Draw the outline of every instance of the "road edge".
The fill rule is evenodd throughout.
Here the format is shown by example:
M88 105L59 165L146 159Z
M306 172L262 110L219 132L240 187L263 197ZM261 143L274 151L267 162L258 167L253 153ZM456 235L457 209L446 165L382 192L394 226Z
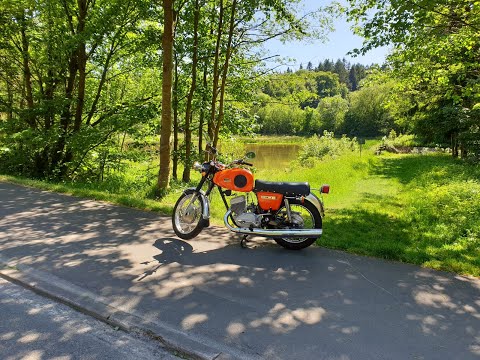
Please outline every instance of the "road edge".
M165 349L182 357L186 357L190 359L207 360L255 359L257 356L245 353L222 344L216 343L209 339L195 336L174 328L167 324L159 322L153 322L136 313L130 313L117 308L109 304L102 297L48 273L43 272L22 264L7 260L0 255L0 277L8 281L19 285L43 296L66 305L82 313L93 317L114 327L129 333L139 334L160 342Z

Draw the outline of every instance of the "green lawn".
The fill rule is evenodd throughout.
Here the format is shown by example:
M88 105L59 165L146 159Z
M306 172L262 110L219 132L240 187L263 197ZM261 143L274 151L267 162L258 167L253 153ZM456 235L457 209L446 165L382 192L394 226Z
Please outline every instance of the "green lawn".
M446 155L395 155L370 160L367 175L361 178L347 180L342 183L353 189L346 200L342 196L326 198L327 214L324 223L324 236L319 240L319 245L361 254L417 264L428 267L465 274L480 276L480 169L452 159Z
M313 190L325 182L331 184L331 194L324 196L326 215L324 222L324 234L318 242L320 246L343 250L354 253L410 263L467 275L480 276L480 167L469 165L443 154L425 155L390 155L374 156L372 150L365 150L360 158L359 153L321 162L310 168L303 168L295 164L287 168L275 170L260 170L255 173L255 178L276 181L309 181ZM177 183L161 202L151 198L152 188L156 170L151 164L131 163L127 172L111 177L108 182L87 184L71 183L56 184L5 177L1 179L89 198L109 201L128 206L169 214L184 188L195 185L200 175L192 173L194 177L190 185ZM225 208L216 192L212 197L212 223L221 224Z

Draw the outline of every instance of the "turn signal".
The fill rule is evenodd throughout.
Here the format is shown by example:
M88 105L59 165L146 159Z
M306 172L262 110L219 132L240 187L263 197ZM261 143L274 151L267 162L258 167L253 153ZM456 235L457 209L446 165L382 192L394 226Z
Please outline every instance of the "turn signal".
M320 193L328 194L330 190L330 185L322 185L320 189Z

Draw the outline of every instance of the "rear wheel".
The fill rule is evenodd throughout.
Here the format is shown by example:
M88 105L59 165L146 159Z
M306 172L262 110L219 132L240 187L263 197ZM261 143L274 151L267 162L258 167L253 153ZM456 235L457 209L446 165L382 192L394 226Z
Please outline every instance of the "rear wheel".
M191 239L197 236L205 226L205 222L202 217L203 211L203 203L201 197L202 195L192 190L188 190L183 194L181 195L174 207L172 218L172 223L175 234L182 239L187 240Z
M286 228L297 229L322 229L322 218L317 208L311 203L307 201L302 202L299 200L294 199L289 201L291 212L291 221ZM273 238L277 243L283 247L292 250L299 250L307 247L313 244L316 240L316 238ZM278 210L276 214L277 219L284 223L288 223L287 211L285 206L284 206Z

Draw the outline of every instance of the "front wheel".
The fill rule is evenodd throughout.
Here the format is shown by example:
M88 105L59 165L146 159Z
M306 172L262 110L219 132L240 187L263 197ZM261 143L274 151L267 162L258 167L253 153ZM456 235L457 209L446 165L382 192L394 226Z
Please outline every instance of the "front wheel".
M299 200L293 199L289 201L291 213L291 221L286 228L307 229L322 229L322 218L317 208L311 203L307 201L303 202ZM277 243L283 247L292 250L299 250L307 247L313 244L316 240L316 238L273 238ZM284 206L278 210L276 214L277 219L281 221L284 224L288 223L288 219L286 207Z
M205 223L202 217L204 206L201 198L201 194L192 190L188 190L183 193L177 201L174 208L172 218L172 223L175 234L180 238L186 240L192 239L198 235L204 227Z

